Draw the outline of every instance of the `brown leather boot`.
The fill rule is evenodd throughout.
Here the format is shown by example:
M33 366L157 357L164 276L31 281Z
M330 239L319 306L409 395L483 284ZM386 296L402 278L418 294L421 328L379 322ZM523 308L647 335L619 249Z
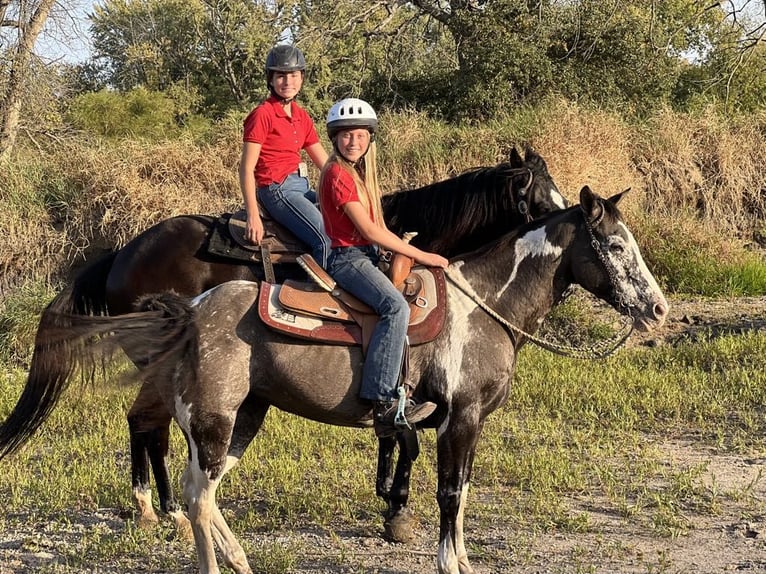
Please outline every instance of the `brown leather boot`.
M420 403L416 403L411 399L407 399L404 411L405 422L397 425L396 416L398 408L399 400L387 401L378 401L374 403L373 410L374 428L378 437L389 436L396 433L397 431L404 430L420 422L432 414L436 408L436 404L428 401Z

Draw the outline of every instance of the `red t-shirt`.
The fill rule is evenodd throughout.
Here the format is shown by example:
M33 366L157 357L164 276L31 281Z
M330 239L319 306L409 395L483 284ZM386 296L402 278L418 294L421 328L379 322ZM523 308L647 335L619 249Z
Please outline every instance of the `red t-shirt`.
M274 183L281 183L287 175L297 170L301 160L300 151L320 141L312 120L306 111L295 102L291 102L291 118L285 113L278 99L271 96L250 112L244 121L243 141L261 144L261 151L254 170L257 186L261 187Z
M319 194L321 210L326 234L331 240L331 248L370 245L370 242L363 238L354 224L344 211L343 206L350 202L360 202L358 192L353 177L337 163L333 162L329 165L322 180ZM370 208L370 216L372 220L372 213Z

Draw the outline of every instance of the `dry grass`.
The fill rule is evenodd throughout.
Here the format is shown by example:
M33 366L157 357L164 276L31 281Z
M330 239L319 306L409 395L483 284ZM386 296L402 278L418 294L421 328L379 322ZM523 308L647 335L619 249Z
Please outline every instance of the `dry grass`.
M104 148L96 149L74 146L66 156L60 157L59 169L69 174L73 181L83 192L78 196L72 223L76 228L75 234L83 238L90 236L102 236L109 244L120 247L140 232L163 219L182 214L218 214L239 205L240 201L235 159L228 146L201 148L190 142L181 140L148 147L138 142L122 142L119 148Z
M732 229L742 232L756 227L766 216L766 146L764 140L766 132L766 113L735 123L728 122L712 112L693 117L681 116L664 109L648 122L636 142L635 161L646 182L649 209L662 217L671 217L680 212L694 213L699 219L712 223L719 230Z
M602 196L610 196L629 188L633 189L621 205L624 211L639 208L642 202L644 182L632 162L632 145L635 136L632 128L617 116L603 111L585 109L569 102L561 101L550 108L538 136L534 137L533 144L543 155L558 186L571 202L579 203L579 191L586 184Z
M503 161L510 148L528 142L543 155L556 182L569 199L576 203L580 187L586 184L605 197L629 187L634 189L622 205L632 223L670 222L675 229L680 219L722 244L734 237L750 237L765 231L766 207L766 113L736 124L711 114L688 116L663 110L639 126L629 125L616 115L558 100L535 110L521 110L478 127L447 125L414 111L381 114L379 166L382 185L387 192L416 187L452 176L470 168ZM128 141L107 144L70 138L44 156L21 151L12 164L0 171L0 198L3 202L0 224L0 266L6 287L22 276L55 274L86 257L95 246L120 247L147 227L174 215L199 213L216 214L241 206L237 175L240 145L238 120L221 123L216 143L203 146L182 139L156 144ZM311 179L315 183L319 173L312 166ZM639 230L646 244L652 240Z

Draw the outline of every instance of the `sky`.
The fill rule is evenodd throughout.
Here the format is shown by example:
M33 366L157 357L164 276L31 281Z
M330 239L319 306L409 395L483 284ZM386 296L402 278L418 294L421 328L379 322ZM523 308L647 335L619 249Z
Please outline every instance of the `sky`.
M90 57L89 26L87 14L93 10L93 6L99 3L92 0L69 0L61 3L69 6L66 12L60 6L56 7L46 23L46 27L39 37L34 51L46 61L76 64L84 62Z

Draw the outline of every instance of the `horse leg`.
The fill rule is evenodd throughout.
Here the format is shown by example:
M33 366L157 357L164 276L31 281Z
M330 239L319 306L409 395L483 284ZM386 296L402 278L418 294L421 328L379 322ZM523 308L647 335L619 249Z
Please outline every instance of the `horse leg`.
M463 537L463 523L472 466L477 442L483 425L467 415L457 420L453 412L448 423L440 428L437 442L438 458L438 485L437 498L440 509L440 532L437 562L439 574L475 574L469 561Z
M234 424L234 417L211 412L197 412L184 430L189 447L190 457L189 463L183 477L183 494L187 504L197 552L199 566L201 574L220 574L215 553L214 540L221 551L225 563L238 574L253 574L244 551L221 514L215 499L215 493L218 485L227 471L238 463L239 457L226 456L230 446Z
M136 522L140 528L150 528L158 523L159 519L153 508L149 474L149 460L148 455L149 445L152 441L151 432L143 429L143 412L152 405L144 396L149 385L143 385L127 416L130 439L132 492L137 511Z
M219 508L215 500L213 492L212 505L212 529L211 533L216 544L220 550L225 563L232 569L239 574L251 574L251 570L247 560L246 555L243 549L228 525ZM220 477L221 478L241 460L237 457L229 456L227 459L226 466Z
M150 461L157 487L161 510L169 515L175 522L177 534L180 538L190 540L192 536L189 522L182 509L174 497L167 465L167 456L169 449L169 429L172 418L155 387L150 384L143 384L128 414L130 434L133 494L138 513L136 521L139 526L145 528L153 526L159 521L152 504L148 465Z
M403 543L411 542L415 537L413 528L416 521L414 516L407 506L409 494L409 484L413 458L409 452L407 439L401 434L397 434L396 438L392 437L379 439L378 489L378 495L387 502L387 507L384 517L384 530L385 536L393 541ZM399 452L395 472L393 472L391 461L395 442L399 443ZM387 463L385 467L386 475L383 481L382 477L384 460ZM385 486L385 489L381 488L381 484ZM384 494L380 493L384 490Z
M248 396L238 410L231 438L226 464L221 476L223 476L237 464L247 447L251 442L261 427L270 405L252 397ZM212 522L213 528L212 533L215 543L219 548L226 564L237 572L249 572L245 553L222 515L216 503L213 509Z

